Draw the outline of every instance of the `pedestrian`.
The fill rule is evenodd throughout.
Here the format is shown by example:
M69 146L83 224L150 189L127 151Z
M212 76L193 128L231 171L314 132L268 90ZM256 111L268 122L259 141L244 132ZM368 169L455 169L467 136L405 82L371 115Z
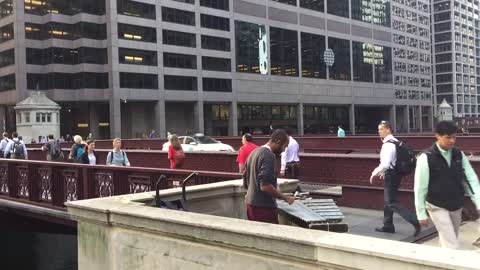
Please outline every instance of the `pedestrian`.
M337 137L343 138L344 136L345 138L345 133L344 129L343 129L341 124L339 125L338 126Z
M240 147L237 158L237 161L239 169L239 173L243 174L245 167L246 161L251 152L257 148L258 146L252 142L253 140L253 136L249 133L247 133L242 136L242 147Z
M86 143L86 151L82 154L81 159L83 164L97 165L99 160L99 157L95 150L95 141L91 140L88 140Z
M70 134L66 134L65 139L66 142L73 142L73 140Z
M64 160L64 156L63 152L61 148L61 145L59 141L54 139L54 135L50 134L46 137L48 137L48 142L42 146L42 151L46 151L47 152L46 156L46 160L49 161L62 161Z
M380 163L378 167L373 170L370 179L370 183L373 184L373 181L378 178L384 181L384 215L383 226L375 228L375 231L387 233L395 233L395 228L393 222L393 215L395 211L398 214L413 226L415 230L414 236L416 236L420 233L421 227L417 219L416 215L398 201L398 191L402 177L395 171L395 167L397 159L396 153L397 154L395 142L399 141L392 135L392 131L390 123L382 120L378 126L378 132L383 143L380 153Z
M12 138L5 148L4 152L4 156L5 158L18 159L28 159L28 156L27 149L24 143L19 140L17 131L12 133Z
M86 139L88 141L93 141L93 134L91 133L89 133Z
M40 141L40 143L45 144L43 143L47 143L47 140L45 136L41 136Z
M121 149L121 139L116 137L113 141L113 150L108 153L106 163L107 165L116 166L131 166L126 153L122 150Z
M71 148L70 154L69 155L69 159L76 163L82 163L82 161L81 157L85 150L85 144L83 141L82 137L79 135L75 135L73 139L74 139L74 143Z
M169 136L168 141L169 139L170 144L168 148L168 158L170 161L170 168L173 169L180 168L183 166L185 159L185 155L179 140L177 136L173 134Z
M151 139L155 139L159 137L158 136L155 130L152 130L149 135L150 140Z
M285 150L281 155L281 166L280 175L285 178L294 179L298 178L300 174L300 162L298 154L299 152L299 145L297 141L291 136L292 130L288 129L287 133L289 137L289 141L288 145Z
M280 155L288 145L289 139L288 134L283 130L274 130L267 144L254 150L247 159L245 171L243 178L243 184L247 191L245 200L247 212L247 217L249 220L269 223L278 224L278 215L276 199L280 199L285 201L291 205L294 201L293 196L287 196L280 192L277 187L277 175L278 169L276 165L276 156Z
M458 235L462 217L462 209L464 205L464 195L468 194L477 207L477 210L480 214L480 185L476 174L465 154L459 149L455 147L457 127L454 122L448 121L441 121L436 125L435 132L436 142L428 149L418 157L415 173L415 182L414 186L416 211L420 224L425 226L428 225L428 215L429 215L438 232L440 243L442 247L457 249L459 248Z
M3 137L1 141L0 142L0 157L4 157L6 147L11 140L8 137L8 133L6 132L5 131L2 135Z

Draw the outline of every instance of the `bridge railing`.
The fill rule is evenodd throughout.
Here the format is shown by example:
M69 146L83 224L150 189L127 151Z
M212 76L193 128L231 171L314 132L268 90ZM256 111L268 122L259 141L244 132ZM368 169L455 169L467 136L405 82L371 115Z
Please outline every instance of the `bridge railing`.
M39 205L44 207L63 208L65 202L93 198L150 191L154 190L155 182L162 174L167 176L167 180L162 182L159 188L163 189L180 186L181 181L193 172L192 170L177 170L150 168L103 166L95 166L79 164L38 161L27 161L0 159L0 198L4 198ZM219 182L241 178L240 174L199 171L190 182L191 185Z

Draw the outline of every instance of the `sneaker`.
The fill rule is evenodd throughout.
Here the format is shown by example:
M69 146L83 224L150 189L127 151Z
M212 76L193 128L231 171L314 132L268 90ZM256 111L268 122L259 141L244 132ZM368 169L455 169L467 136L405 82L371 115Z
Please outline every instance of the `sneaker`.
M395 228L382 227L379 227L375 228L375 231L379 232L388 233L395 233Z

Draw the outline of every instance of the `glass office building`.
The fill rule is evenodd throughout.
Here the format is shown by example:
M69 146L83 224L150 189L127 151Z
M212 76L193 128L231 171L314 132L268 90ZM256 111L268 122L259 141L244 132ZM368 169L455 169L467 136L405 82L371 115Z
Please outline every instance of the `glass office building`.
M432 130L432 97L429 6L424 0L296 0L137 0L26 0L20 1L0 0L0 116L4 119L2 128L13 129L15 124L14 104L25 98L30 90L41 90L62 106L61 133L86 135L91 132L98 137L139 137L153 129L164 135L168 131L180 134L202 132L212 135L237 135L247 131L256 134L268 133L271 128L291 128L301 134L334 132L339 124L352 133L374 133L379 120L390 120L397 131L410 132Z

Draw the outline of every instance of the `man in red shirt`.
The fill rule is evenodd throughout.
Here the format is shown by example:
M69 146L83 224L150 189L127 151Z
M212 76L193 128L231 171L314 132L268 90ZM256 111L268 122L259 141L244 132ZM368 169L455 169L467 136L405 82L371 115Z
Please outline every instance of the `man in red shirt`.
M239 149L237 160L237 161L239 168L239 173L243 173L245 169L245 167L246 161L251 152L258 147L258 146L253 143L252 144L253 139L252 135L248 133L245 133L242 138L242 142L243 146Z

